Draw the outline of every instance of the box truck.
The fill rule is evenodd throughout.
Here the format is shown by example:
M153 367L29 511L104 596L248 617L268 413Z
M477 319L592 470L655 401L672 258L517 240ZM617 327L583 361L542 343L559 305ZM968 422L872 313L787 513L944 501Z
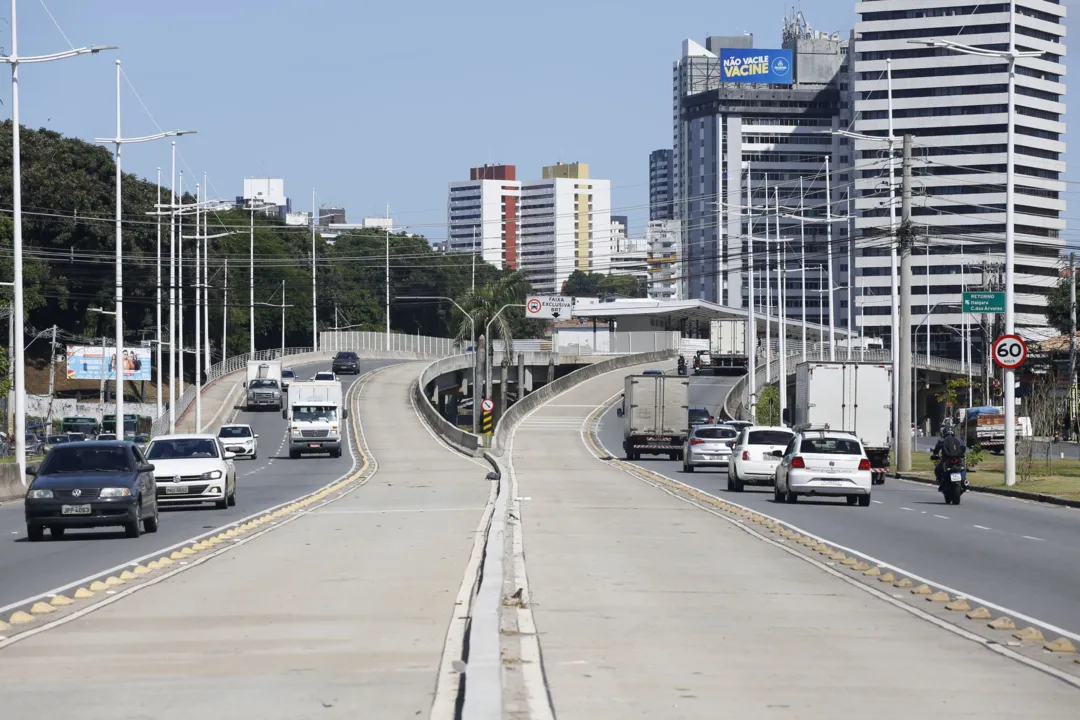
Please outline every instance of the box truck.
M348 411L343 404L343 392L340 382L292 382L288 395L288 401L282 415L288 421L289 457L295 459L305 454L328 453L332 457L341 457Z
M867 362L807 362L797 365L796 373L795 426L828 427L832 430L850 432L859 438L870 461L873 484L882 484L889 467L889 455L893 446L891 393L892 381L891 365Z
M748 365L748 351L745 321L735 319L713 320L710 325L710 349L711 367L714 373L734 371L745 371Z
M630 375L625 378L624 392L618 414L623 418L624 432L624 451L626 459L637 460L642 454L667 455L673 460L682 460L684 443L689 432L688 415L688 395L689 381L685 376L656 374L652 375Z

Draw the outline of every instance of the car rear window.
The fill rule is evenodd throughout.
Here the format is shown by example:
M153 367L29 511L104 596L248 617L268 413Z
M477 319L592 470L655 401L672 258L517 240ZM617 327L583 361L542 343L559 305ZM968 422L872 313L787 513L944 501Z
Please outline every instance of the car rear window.
M39 474L90 472L126 472L133 470L129 452L123 447L96 447L79 444L68 444L57 448L47 455L40 469Z
M862 455L861 447L858 441L850 439L838 438L804 438L799 451L803 453L835 454Z
M793 433L781 431L753 431L748 434L747 445L754 445L787 446L793 437Z
M710 417L710 413L706 410L702 409L690 409L688 413L689 418L696 420L706 420Z
M294 378L295 376L294 372L290 369L286 369L282 371L282 377L285 378Z
M342 360L355 360L357 357L355 353L351 352L341 352L337 354L337 359Z
M169 439L155 440L149 447L147 454L148 459L156 460L199 458L215 458L219 457L217 450L217 441L209 439L195 438Z
M731 439L736 437L737 433L734 429L726 428L700 428L694 431L695 437L709 439Z

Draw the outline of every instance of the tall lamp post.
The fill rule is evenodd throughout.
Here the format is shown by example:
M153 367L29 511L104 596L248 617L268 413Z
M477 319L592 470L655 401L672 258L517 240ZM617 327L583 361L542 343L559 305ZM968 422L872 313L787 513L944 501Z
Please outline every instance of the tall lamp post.
M118 426L123 422L124 391L123 342L123 285L122 202L122 182L121 151L123 145L139 143L194 133L192 130L169 131L141 137L125 138L121 137L121 62L118 58L115 62L116 76L116 135L112 138L97 138L96 142L113 144L115 163L115 301L116 322L115 327L115 363L117 371L116 390L116 410Z
M116 46L91 46L45 55L20 57L18 53L16 8L18 0L11 0L11 50L9 55L0 57L0 62L10 64L12 73L12 151L13 173L13 294L12 321L18 341L13 343L13 356L10 361L13 366L14 404L14 432L15 454L21 480L25 483L26 458L25 433L25 408L26 404L24 348L22 341L25 317L23 291L22 210L21 203L21 169L19 83L18 69L20 64L40 63L64 59L80 55L95 54L103 50L116 49Z
M282 301L280 305L266 302L260 302L255 304L259 306L281 308L281 357L284 359L286 322L285 313L286 308L295 307L291 304L285 304L285 281L282 279L281 289L282 297Z
M249 351L252 358L255 353L255 324L254 309L256 305L254 298L254 215L256 211L265 210L268 206L264 204L256 204L256 200L251 200L245 209L250 212L249 235Z
M1041 57L1047 53L1040 51L1020 51L1016 49L1015 0L1009 0L1009 41L1007 50L991 50L940 39L925 41L908 40L909 42L975 56L1007 61L1008 67L1006 162L1005 296L1004 334L1013 334L1015 330L1015 271L1015 127L1017 116L1015 104L1016 88L1016 64L1019 59ZM1015 397L1015 370L1006 369L1003 386L1005 414L1005 452L1004 477L1006 485L1011 486L1016 484L1016 472Z
M479 395L479 385L477 381L479 377L478 356L476 341L476 326L475 319L456 301L452 298L447 296L398 296L395 300L412 300L447 301L453 304L464 316L470 322L471 336L471 342L474 354L474 361L472 391L473 402L472 425L472 433L477 436L479 427L476 409L481 399Z
M517 304L512 303L503 305L486 325L485 330L486 345L484 350L485 358L485 392L492 394L492 370L491 366L493 362L494 352L491 340L491 326L497 320L504 310L512 307L519 308L524 308L525 304ZM491 350L492 361L489 361L487 356L489 347ZM473 410L475 415L476 409L474 406Z

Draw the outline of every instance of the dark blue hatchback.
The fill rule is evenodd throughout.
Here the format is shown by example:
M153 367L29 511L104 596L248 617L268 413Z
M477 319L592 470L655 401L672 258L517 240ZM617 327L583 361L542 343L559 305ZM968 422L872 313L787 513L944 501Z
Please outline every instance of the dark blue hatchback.
M140 448L131 442L102 441L60 444L51 451L37 468L28 468L28 473L35 476L25 496L25 513L28 538L32 541L42 540L46 526L54 538L62 537L66 529L111 526L123 526L128 537L138 538L143 530L151 534L158 530L158 512L153 466L147 462Z

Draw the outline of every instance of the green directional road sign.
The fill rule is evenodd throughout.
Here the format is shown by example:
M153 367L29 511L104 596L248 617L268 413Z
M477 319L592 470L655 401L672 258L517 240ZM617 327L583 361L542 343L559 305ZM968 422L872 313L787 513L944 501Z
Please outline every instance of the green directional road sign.
M963 292L963 310L965 313L988 314L1003 314L1005 311L1005 292Z

